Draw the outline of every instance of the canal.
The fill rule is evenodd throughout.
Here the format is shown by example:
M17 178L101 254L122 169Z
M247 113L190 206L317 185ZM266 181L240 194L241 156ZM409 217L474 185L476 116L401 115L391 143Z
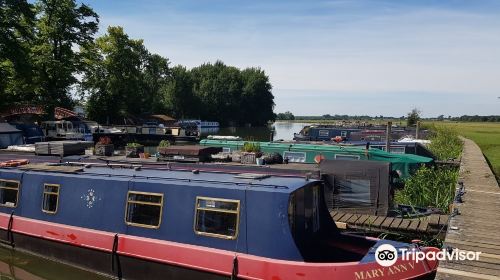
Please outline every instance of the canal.
M246 140L265 141L269 141L271 138L271 133L273 133L273 140L293 140L293 133L298 133L307 123L281 122L276 122L271 125L267 127L231 127L216 129L207 129L202 130L202 137L206 137L208 135L230 135L239 136Z
M7 248L0 246L0 280L8 279L15 280L40 280L44 279L49 280L61 280L65 279L80 280L94 279L98 280L103 279L110 279L103 276L99 275L70 266L28 254L20 252L18 250ZM209 130L203 131L202 136L213 135L230 135L239 136L246 140L265 141L269 141L272 132L274 140L293 140L293 133L298 133L306 123L277 122L267 127L238 127L222 128L215 130Z

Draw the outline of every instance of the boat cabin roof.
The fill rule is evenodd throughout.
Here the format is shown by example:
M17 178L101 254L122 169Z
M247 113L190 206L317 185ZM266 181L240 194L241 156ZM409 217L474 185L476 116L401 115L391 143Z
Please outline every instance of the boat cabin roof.
M18 169L20 171L54 173L71 173L71 176L102 176L110 179L115 178L118 180L143 180L156 182L161 181L171 184L176 181L183 185L202 185L219 188L234 189L271 192L290 193L314 181L303 177L293 176L283 176L249 173L244 173L234 174L218 172L210 172L198 170L185 171L162 169L139 168L121 167L94 166L90 165L77 167L68 165L45 165L35 164L33 165L25 165Z

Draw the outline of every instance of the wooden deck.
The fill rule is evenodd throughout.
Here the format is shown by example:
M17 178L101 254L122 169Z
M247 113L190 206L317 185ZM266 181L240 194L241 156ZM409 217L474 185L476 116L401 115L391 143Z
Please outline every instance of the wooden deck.
M355 214L339 211L332 211L330 214L340 228L351 229L376 233L384 233L388 232L401 234L408 233L417 233L425 235L435 235L442 234L442 238L446 232L449 215L433 215L426 217L411 219L404 219L391 217Z
M460 169L460 179L464 183L465 191L462 203L456 203L455 208L461 213L451 218L444 245L462 250L482 252L478 261L448 261L440 263L436 279L500 279L500 188L479 147L472 140L464 139L464 147Z

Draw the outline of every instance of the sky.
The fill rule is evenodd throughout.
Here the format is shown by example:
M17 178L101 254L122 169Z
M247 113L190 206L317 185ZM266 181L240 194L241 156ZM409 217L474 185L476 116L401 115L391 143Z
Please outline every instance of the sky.
M486 0L414 0L396 1L370 0L256 0L250 1L228 0L140 0L124 0L116 1L88 0L83 2L91 6L100 16L100 35L111 25L121 25L131 38L142 39L149 51L167 57L173 65L181 64L190 68L218 60L240 68L261 67L269 77L275 98L275 112L290 111L296 115L315 115L332 114L402 116L417 107L424 117L445 116L500 114L500 0Z

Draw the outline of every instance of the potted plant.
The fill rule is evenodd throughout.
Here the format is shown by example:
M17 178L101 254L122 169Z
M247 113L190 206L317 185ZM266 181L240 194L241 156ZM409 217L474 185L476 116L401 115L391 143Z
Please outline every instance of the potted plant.
M260 144L255 142L245 142L243 146L243 152L241 156L241 163L246 164L254 164L256 163L258 158L261 158L262 155L260 147Z
M102 137L100 137L99 140L95 146L95 154L98 156L112 156L114 151L114 146L111 141L111 138L106 136Z
M125 150L126 157L131 158L138 158L141 153L144 153L144 146L138 143L134 143L136 142L132 143L127 143Z

